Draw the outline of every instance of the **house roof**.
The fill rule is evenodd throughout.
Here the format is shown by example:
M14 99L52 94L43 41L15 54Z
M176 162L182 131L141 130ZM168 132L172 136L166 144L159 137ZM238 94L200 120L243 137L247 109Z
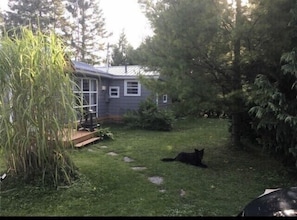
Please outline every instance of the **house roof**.
M95 67L84 62L72 61L74 65L76 72L77 72L88 75L105 77L109 78L120 79L131 79L136 78L140 75L154 78L158 78L159 77L159 73L155 71L148 71L147 68L137 65L118 66L102 67Z
M101 74L108 74L100 70L89 64L82 62L76 61L72 61L72 62L74 65L75 71L84 74L92 75L97 76L103 75Z
M125 77L134 76L134 77L139 75L148 76L159 76L159 73L155 71L150 71L146 68L138 65L129 65L125 66L117 66L103 67L99 67L98 69L104 72L106 72L114 76L121 77Z

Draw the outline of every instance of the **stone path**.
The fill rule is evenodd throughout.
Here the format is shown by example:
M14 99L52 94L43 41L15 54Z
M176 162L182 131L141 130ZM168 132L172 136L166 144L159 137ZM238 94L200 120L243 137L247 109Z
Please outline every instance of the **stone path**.
M163 183L163 177L155 176L151 176L153 177L148 177L149 181L155 184L159 185Z
M100 146L101 149L105 149L109 147L106 146Z
M117 156L118 154L114 152L108 152L107 155L113 156Z
M148 177L148 180L152 183L157 185L161 185L162 184L164 180L163 177L155 176L151 176L153 177ZM138 166L134 166L130 168L133 170L139 171L143 170L145 170L148 168L144 167ZM124 162L130 163L134 161L134 159L130 158L126 156L123 158ZM111 151L106 154L112 156L117 156L118 154L114 152ZM101 149L105 149L108 147L106 146L100 146ZM160 190L160 192L165 192L164 188L163 190Z
M139 171L147 169L146 167L131 167L132 170L137 170L135 171L139 170Z
M134 161L134 160L128 157L124 157L123 159L124 161L129 163Z
M159 176L152 176L147 179L152 183L158 185L162 185L164 181L164 178ZM136 171L140 171L148 169L146 168L148 167L140 166L132 166L131 169ZM126 156L123 159L124 162L129 163L134 162L135 160ZM186 191L182 189L181 189L179 193L181 197L185 196L186 195ZM112 156L117 156L118 154L114 152L111 151L106 154ZM159 191L160 193L164 193L167 191L164 189L160 189ZM109 147L106 146L100 146L101 149L105 149Z

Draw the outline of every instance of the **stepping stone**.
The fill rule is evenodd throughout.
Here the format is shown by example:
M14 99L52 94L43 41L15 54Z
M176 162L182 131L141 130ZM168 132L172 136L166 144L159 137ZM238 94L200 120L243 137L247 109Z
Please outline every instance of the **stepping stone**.
M118 154L114 152L110 152L106 154L112 156L117 156Z
M128 162L133 162L134 160L128 157L124 157L124 161L130 163Z
M180 191L180 196L182 197L186 195L186 193L182 188Z
M100 146L101 149L105 149L109 147L106 146Z
M163 178L158 176L154 176L152 177L148 177L149 181L157 185L159 185L163 183Z
M88 149L89 152L94 152L94 150L92 149Z
M148 168L145 167L131 167L132 170L144 170Z
M167 191L164 189L160 189L159 192L164 193Z

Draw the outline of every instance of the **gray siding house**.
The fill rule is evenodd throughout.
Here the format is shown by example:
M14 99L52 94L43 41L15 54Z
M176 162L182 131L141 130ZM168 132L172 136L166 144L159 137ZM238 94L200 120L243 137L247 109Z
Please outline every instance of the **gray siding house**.
M123 114L130 110L137 110L141 101L153 96L159 108L160 107L166 107L171 104L167 94L154 94L143 85L141 85L138 77L141 75L148 78L159 79L159 75L157 72L145 71L145 68L137 65L101 67L96 67L82 62L72 61L75 70L74 75L74 79L77 85L73 90L82 102L76 103L75 109L76 108L92 109L96 116L101 121L121 121Z

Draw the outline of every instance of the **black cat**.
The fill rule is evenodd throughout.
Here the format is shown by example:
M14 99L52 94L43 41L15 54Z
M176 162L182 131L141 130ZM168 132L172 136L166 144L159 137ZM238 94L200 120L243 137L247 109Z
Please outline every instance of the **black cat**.
M203 164L202 161L204 153L204 149L201 150L195 149L195 152L191 153L182 152L178 154L175 158L166 158L160 159L165 162L177 161L192 165L197 166L204 168L207 168L207 165Z

